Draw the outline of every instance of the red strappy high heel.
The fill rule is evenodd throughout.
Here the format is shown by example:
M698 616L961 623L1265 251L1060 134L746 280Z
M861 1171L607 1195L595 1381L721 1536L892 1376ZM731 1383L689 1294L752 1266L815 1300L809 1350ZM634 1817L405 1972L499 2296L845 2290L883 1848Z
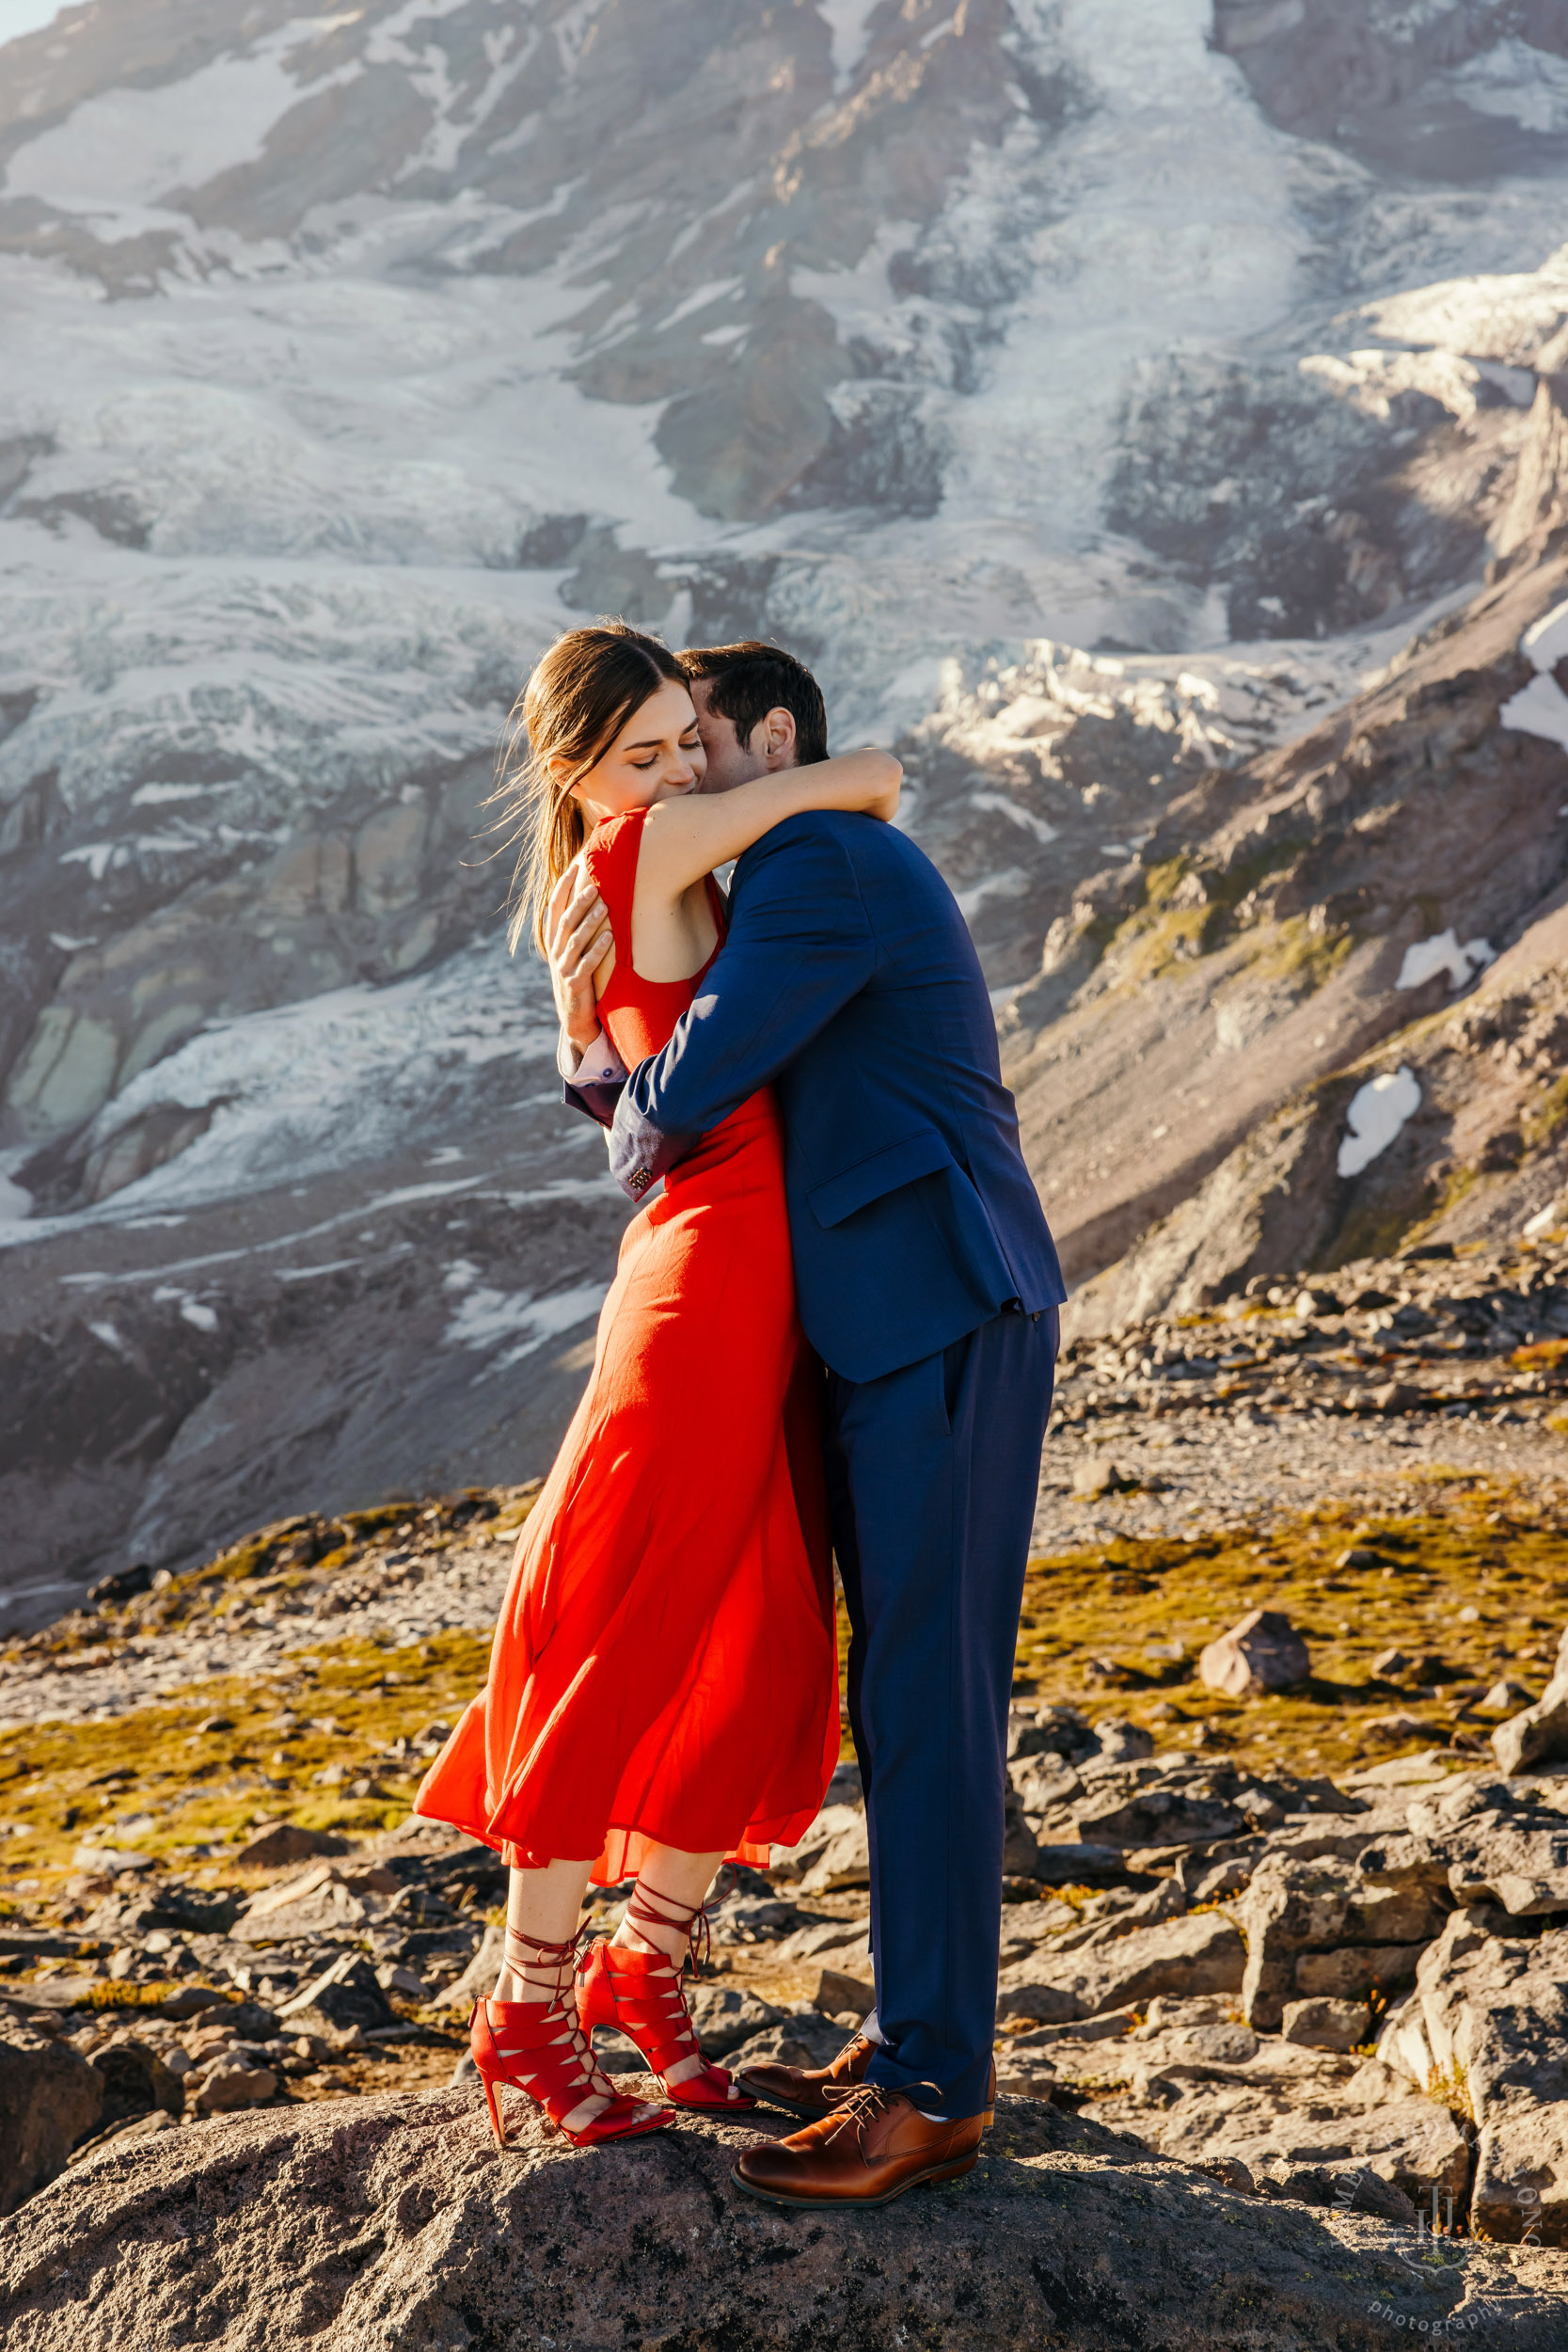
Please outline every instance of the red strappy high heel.
M641 1952L599 1938L578 1963L578 2014L586 2033L597 2026L617 2028L634 2042L657 2078L666 2099L682 2107L736 2114L753 2108L757 2102L738 2089L725 2070L702 2058L700 2072L674 2083L668 2076L680 2060L702 2056L681 1982L682 1967L662 1952ZM709 1938L705 1911L700 1906L681 1906L639 1883L627 1904L626 1917L634 1928L641 1924L688 1928L697 1921L705 1951ZM696 1954L688 1953L695 1972Z
M543 1999L522 2002L477 2001L470 2015L470 2052L483 2082L495 2138L502 2149L508 2144L499 2091L504 2082L527 2094L578 2148L655 2131L674 2122L672 2109L633 2101L618 2091L598 2068L572 2003L571 1991L578 1939L559 1944L543 1943L507 1926L507 1958L513 1966L554 1967L557 1979L553 1991ZM595 2095L610 2102L591 2122L573 2129L564 2119ZM519 1957L512 1946L530 1947Z

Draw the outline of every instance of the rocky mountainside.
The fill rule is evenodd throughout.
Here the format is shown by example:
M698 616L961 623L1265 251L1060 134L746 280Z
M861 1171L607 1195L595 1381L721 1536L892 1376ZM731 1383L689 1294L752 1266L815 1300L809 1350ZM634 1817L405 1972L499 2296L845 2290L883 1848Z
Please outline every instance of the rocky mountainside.
M911 776L906 821L955 882L993 984L1033 1163L1093 1329L1408 1234L1513 1232L1558 1189L1551 897L1565 878L1559 605L1568 14L1560 6L1088 1L376 0L346 16L181 0L92 0L0 54L0 1480L10 1534L0 1593L11 1624L45 1620L106 1565L186 1563L263 1518L531 1473L567 1417L624 1216L588 1134L555 1109L540 975L503 960L483 803L506 711L533 655L570 616L617 609L680 640L775 632L819 665L838 735L896 741Z
M518 2329L608 2344L646 2325L654 2264L662 2333L718 2343L726 2312L751 2343L888 2344L918 2320L956 2344L1375 2344L1390 2328L1556 2345L1567 2283L1568 1650L1564 1483L1511 1471L1511 1440L1529 1424L1562 1464L1555 1398L1521 1383L1498 1405L1497 1350L1474 1349L1436 1460L1407 1450L1439 1401L1418 1380L1336 1398L1299 1379L1262 1384L1261 1358L1322 1336L1409 1348L1475 1316L1554 1368L1541 1301L1568 1259L1548 1244L1521 1270L1478 1253L1405 1267L1411 1299L1256 1295L1230 1322L1253 1345L1223 1381L1139 1330L1125 1375L1086 1343L1051 1465L1104 1513L1172 1501L1170 1481L1102 1474L1107 1429L1129 1463L1173 1442L1242 1456L1263 1427L1338 1426L1339 1464L1285 1504L1229 1522L1205 1506L1179 1538L1110 1527L1032 1563L1015 1679L997 2003L998 2119L973 2176L857 2225L871 2266L847 2272L836 2229L745 2218L725 2181L736 2146L787 2125L764 2112L732 2126L693 2121L641 2154L578 2153L524 2121L507 2156L490 2147L462 2023L498 1967L503 1871L488 1848L406 1812L409 1792L484 1669L490 1621L531 1488L269 1526L184 1575L121 1586L3 1655L4 1915L0 1915L0 2312L30 2342L258 2344L277 2321L359 2341L499 2342ZM800 1845L717 1887L712 1970L692 1995L703 2048L718 2062L824 2063L870 2002L865 1813L849 1762ZM618 1924L625 1887L592 1891L588 1933ZM598 2033L610 2073L641 2073L633 2044ZM561 2257L588 2199L594 2260ZM1376 1450L1346 1444L1357 1414Z

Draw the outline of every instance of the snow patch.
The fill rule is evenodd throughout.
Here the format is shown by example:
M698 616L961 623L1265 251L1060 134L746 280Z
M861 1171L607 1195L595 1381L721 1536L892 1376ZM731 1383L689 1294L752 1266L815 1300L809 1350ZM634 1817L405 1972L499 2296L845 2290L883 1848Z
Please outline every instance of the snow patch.
M1003 794L990 791L982 791L970 794L970 804L978 810L1003 815L1043 845L1056 838L1057 829L1047 820Z
M1033 886L1035 878L1026 868L1011 867L990 875L969 888L954 895L966 922L972 920L985 902L994 898L1014 898L1025 896Z
M1402 1064L1396 1072L1381 1073L1364 1085L1351 1101L1347 1116L1347 1132L1338 1149L1338 1172L1342 1179L1356 1176L1388 1147L1422 1103L1421 1089L1412 1071Z
M1501 723L1510 729L1528 733L1568 748L1568 699L1551 673L1568 653L1568 604L1567 600L1554 608L1528 628L1520 641L1520 649L1530 660L1537 675L1498 711Z
M197 1300L191 1294L176 1285L163 1284L151 1293L153 1304L176 1304L182 1319L194 1327L210 1335L218 1329L218 1317L213 1310Z
M1568 132L1568 60L1546 53L1516 38L1509 38L1473 59L1453 75L1452 87L1462 102L1475 111L1513 121L1529 132L1558 137Z
M1395 986L1402 990L1418 988L1440 972L1447 970L1452 989L1465 986L1475 974L1496 960L1496 951L1484 938L1474 939L1461 946L1452 928L1407 947Z
M479 1377L486 1378L517 1363L552 1340L577 1327L599 1312L610 1285L591 1282L540 1297L531 1291L506 1293L479 1282L472 1263L458 1260L448 1269L444 1286L459 1294L459 1303L444 1333L445 1343L485 1352L513 1340Z
M6 171L7 195L34 198L68 212L143 215L181 189L196 187L234 167L260 160L274 126L302 99L358 77L364 69L357 60L301 86L285 67L284 55L321 28L302 18L259 43L249 56L222 57L184 77L149 88L115 88L91 97L16 151Z
M818 11L830 29L832 40L832 58L836 90L843 91L850 82L869 45L870 24L881 0L818 0Z

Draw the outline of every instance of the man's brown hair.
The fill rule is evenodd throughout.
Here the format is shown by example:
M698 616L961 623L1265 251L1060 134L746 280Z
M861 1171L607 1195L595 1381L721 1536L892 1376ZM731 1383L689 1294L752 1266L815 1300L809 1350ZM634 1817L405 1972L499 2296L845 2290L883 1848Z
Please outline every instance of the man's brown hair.
M825 706L820 689L808 668L782 648L761 641L745 641L728 645L687 650L677 657L689 682L704 681L709 688L709 708L731 722L743 747L771 708L788 709L796 722L798 762L805 767L829 757Z

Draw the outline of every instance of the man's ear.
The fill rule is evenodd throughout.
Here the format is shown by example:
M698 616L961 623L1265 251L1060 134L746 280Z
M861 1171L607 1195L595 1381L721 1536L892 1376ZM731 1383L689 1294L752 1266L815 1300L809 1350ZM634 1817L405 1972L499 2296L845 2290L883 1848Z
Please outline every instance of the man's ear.
M768 771L776 771L796 765L798 732L794 715L784 707L775 707L767 713L760 724L762 753Z

